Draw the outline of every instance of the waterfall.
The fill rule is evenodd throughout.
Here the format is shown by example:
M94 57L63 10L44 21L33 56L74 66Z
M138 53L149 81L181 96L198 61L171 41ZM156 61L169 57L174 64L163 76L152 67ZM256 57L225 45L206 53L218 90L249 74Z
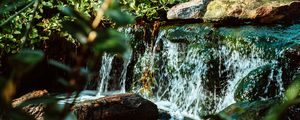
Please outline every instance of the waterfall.
M105 53L102 55L101 68L99 72L99 78L100 78L96 96L99 97L112 94L115 93L124 93L126 92L125 88L126 84L126 78L127 68L130 62L131 55L132 51L131 50L127 50L122 55L120 59L124 60L122 61L124 62L120 65L113 66L114 62L116 63L120 61L113 61L118 55L120 58L120 55L114 54ZM128 39L132 39L132 34L131 34L133 29L129 28L125 29L126 28L119 28L118 31L125 33L125 37ZM110 78L112 77L111 74L113 70L121 71L120 76L115 78ZM118 81L117 85L113 86L109 84L110 80ZM109 89L109 87L113 87L112 90Z
M290 45L289 41L284 40L277 42L267 33L272 33L273 28L269 29L263 28L247 27L242 29L256 31L245 37L237 36L246 33L240 33L240 31L248 33L240 28L221 28L216 32L218 37L209 36L215 34L210 32L212 29L204 25L196 26L191 25L192 27L184 25L185 31L176 32L180 27L161 29L153 47L146 47L145 52L139 52L139 54L134 54L133 50L128 51L123 57L123 63L114 67L122 69L119 77L112 79L112 71L116 69L113 68L115 55L105 53L102 57L101 70L99 71L100 81L96 97L112 94L130 92L139 94L157 104L159 109L165 110L177 119L185 119L185 117L193 119L199 119L203 116L214 114L219 112L235 102L235 93L238 86L250 73L265 66L271 65L270 71L267 77L267 83L262 93L268 94L270 88L275 82L278 89L276 96L282 97L285 89L283 82L283 68L285 65L279 66L279 58L285 56L282 56L284 45ZM127 81L127 74L130 63L133 58L138 60L134 63L133 76L129 77L133 79L133 83L130 83L130 91L126 91ZM137 39L132 28L122 28L118 30L125 33L129 39ZM110 89L111 85L110 80L118 79L118 86L112 90ZM276 47L271 48L270 45L277 45L282 47ZM268 97L262 97L259 99L268 99ZM259 35L264 37L257 37L254 35Z
M105 53L102 57L101 68L99 72L100 80L97 96L101 96L104 93L108 91L108 81L110 76L110 72L112 68L112 62L114 55L109 54Z
M135 67L136 82L133 88L134 92L139 93L145 97L155 102L159 108L168 111L173 116L179 119L183 119L185 116L194 119L200 119L201 116L217 113L226 107L235 102L234 97L234 93L240 80L246 76L251 71L259 67L267 64L277 62L274 60L264 58L263 50L253 45L249 45L251 49L244 48L249 52L245 55L245 50L238 50L232 47L233 45L225 45L220 43L218 47L205 49L184 43L176 43L170 42L166 36L166 31L160 31L156 44L154 48L148 48L143 56L141 56ZM141 81L143 74L148 71L154 76L153 80L149 80L146 82L153 82L150 88L146 85L150 90L145 91L145 85ZM282 77L277 75L277 80L279 81L280 89L283 89L281 78ZM158 44L163 44L163 50L159 51L156 51ZM203 40L199 40L201 44L208 44ZM273 77L272 73L269 77ZM211 84L215 84L212 87Z

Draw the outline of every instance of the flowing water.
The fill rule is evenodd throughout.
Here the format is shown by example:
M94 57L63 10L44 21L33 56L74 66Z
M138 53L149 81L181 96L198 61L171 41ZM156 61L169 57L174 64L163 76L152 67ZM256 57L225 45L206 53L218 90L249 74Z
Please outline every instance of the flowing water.
M132 92L137 93L157 104L159 109L167 111L176 119L183 119L186 117L194 119L199 119L203 116L216 113L222 110L231 104L235 103L235 97L234 93L237 88L239 83L252 71L258 68L269 64L273 64L270 74L268 75L269 81L264 92L268 93L268 86L274 81L279 90L276 96L283 96L284 88L282 77L282 68L277 68L278 60L282 55L284 49L277 47L271 48L263 42L260 42L262 38L253 36L244 38L242 37L236 37L236 34L232 35L222 35L227 37L216 38L212 37L208 38L206 36L211 29L203 28L197 26L192 27L188 26L185 30L180 32L184 38L191 41L187 41L179 42L183 37L175 33L178 27L172 28L161 29L153 47L146 47L145 53L140 55L134 67L133 82L130 86L132 89L126 91L126 77L130 60L130 58L134 55L127 53L123 63L123 68L119 80L120 88L113 90L119 93ZM109 90L109 79L112 68L113 60L116 55L106 54L102 58L102 65L99 74L101 78L97 93L96 98L107 94L114 91ZM234 33L231 29L224 29L221 34ZM123 29L128 36L132 29ZM268 42L273 43L272 38L267 38ZM177 37L169 36L173 32ZM188 31L191 35L184 33ZM174 42L174 38L178 40ZM238 35L243 34L238 32ZM133 39L131 34L130 39ZM236 30L240 32L242 30Z
M135 71L138 77L145 72L145 68L148 69L154 73L155 79L152 87L152 91L144 92L140 91L144 91L143 85L138 85L134 87L135 92L140 93L145 97L153 100L157 104L159 108L168 111L177 118L182 119L186 116L195 119L200 119L199 116L202 116L215 113L234 103L234 92L239 81L251 71L272 61L273 60L266 60L260 55L261 50L254 47L252 47L248 55L243 55L240 51L234 50L228 46L222 45L216 48L212 48L205 52L196 47L192 48L187 47L185 44L173 43L166 39L164 37L166 31L162 31L156 41L163 41L163 50L159 52L152 50L147 50L145 54L141 58L139 62L136 66L136 68L141 68ZM207 76L209 75L216 75L214 76ZM211 78L218 78L216 79L209 79Z

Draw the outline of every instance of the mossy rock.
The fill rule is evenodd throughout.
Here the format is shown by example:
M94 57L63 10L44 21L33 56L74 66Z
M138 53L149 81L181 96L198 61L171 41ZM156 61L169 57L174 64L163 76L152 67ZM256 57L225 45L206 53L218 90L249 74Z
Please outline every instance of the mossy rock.
M271 100L261 101L263 100L250 102L248 101L235 103L229 106L217 114L216 118L224 120L261 120L267 113L270 108L275 105L280 103L280 100L274 99L272 100Z
M296 41L300 40L300 36L298 34L300 31L300 24L294 24L296 25L284 26L279 25L269 26L249 26L249 25L237 27L222 27L218 29L219 37L223 38L223 44L230 47L233 50L239 51L245 55L249 54L253 51L257 51L256 54L260 54L260 56L262 56L266 59L272 59L276 58L278 54L277 52L280 51L284 50L288 48L295 48L299 47L299 43Z
M161 31L166 33L165 37L172 42L179 43L196 43L194 42L200 43L201 41L199 40L204 40L206 35L210 34L213 30L214 29L211 24L189 24L191 25L175 26L169 26L161 28Z
M166 26L161 28L162 39L177 43L184 43L193 44L192 47L202 47L204 49L218 49L222 46L226 46L233 51L238 51L245 55L250 55L252 51L257 51L256 54L258 54L266 59L275 59L277 54L276 51L280 51L289 48L296 48L300 45L296 40L300 40L300 36L298 34L300 31L300 24L296 24L288 26L277 25L269 26L252 26L248 25L236 27L225 27L215 28L210 24L187 24L189 25L175 26ZM198 43L198 46L194 45Z
M235 92L235 100L238 101L252 101L256 100L265 99L269 98L278 97L281 91L280 90L278 81L275 79L279 79L277 78L276 78L279 73L275 70L279 68L276 65L272 64L268 64L263 66L262 66L252 71L240 81L237 88Z

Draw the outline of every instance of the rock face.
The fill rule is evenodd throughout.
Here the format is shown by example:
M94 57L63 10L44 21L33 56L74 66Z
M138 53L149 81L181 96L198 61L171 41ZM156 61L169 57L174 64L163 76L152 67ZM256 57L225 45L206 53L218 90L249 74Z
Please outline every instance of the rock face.
M299 9L300 5L300 1L296 0L243 0L215 0L211 2L207 5L207 10L203 18L206 21L221 21L232 18L251 20L254 20L260 23L270 23L286 19L295 19L297 18L295 17L300 15Z
M207 3L211 0L191 0L191 1L184 3L183 3L176 5L170 9L167 13L167 18L170 19L200 19L204 15L206 8Z
M37 120L44 120L45 105L41 104L37 105L29 105L25 107L22 108L24 111L30 115L35 116L33 117ZM34 91L26 94L22 96L21 97L14 100L13 101L12 106L15 107L16 107L25 101L30 99L44 96L48 94L48 91L46 90L36 90L38 91Z
M115 95L107 97L96 99L98 100L90 100L79 103L76 104L73 108L74 111L78 119L79 120L99 120L97 119L106 120L120 120L118 119L127 120L157 120L158 118L158 111L157 106L153 103L147 100L142 98L141 96L134 94L118 94L120 95Z

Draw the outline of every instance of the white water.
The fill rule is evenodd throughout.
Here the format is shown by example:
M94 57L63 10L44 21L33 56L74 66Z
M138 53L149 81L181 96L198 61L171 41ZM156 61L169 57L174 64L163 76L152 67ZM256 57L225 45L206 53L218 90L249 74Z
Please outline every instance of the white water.
M251 71L261 66L274 62L271 60L265 60L261 54L262 50L261 50L251 45L251 51L248 55L244 55L238 51L224 45L220 46L216 49L210 49L210 52L203 53L200 48L196 48L186 49L188 45L171 42L164 37L165 31L162 31L159 36L157 41L163 40L164 47L162 52L155 52L154 50L148 49L144 55L136 66L136 70L135 72L139 78L146 68L150 68L153 73L155 73L155 79L154 86L152 86L153 91L149 91L154 95L150 97L149 93L140 93L145 97L155 102L159 108L168 111L173 116L178 119L184 119L185 116L193 119L200 119L200 116L217 113L234 102L234 92L240 80L246 76ZM207 59L211 59L211 57L215 57L219 58L219 62L223 64L226 68L221 69L221 65L219 71L219 76L215 76L220 78L223 72L230 72L230 75L220 94L215 90L211 91L204 88L206 79L205 75L209 73L208 69L215 67L207 64ZM138 94L143 88L144 89L142 85L136 85L134 89ZM280 84L280 89L283 89L281 80L281 76L277 76ZM157 65L157 61L162 61L163 65ZM161 54L160 58L156 58Z
M97 96L101 96L102 94L103 93L108 92L108 83L110 72L112 67L112 63L111 65L114 55L109 54L105 53L102 57L102 61L101 65L102 65L100 70L99 72L100 80L101 78L98 90Z
M244 50L239 50L229 47L231 45L221 44L216 48L210 48L205 51L200 47L196 47L192 48L184 43L172 43L165 37L166 31L161 31L158 37L155 45L153 49L148 47L144 55L140 57L138 62L135 66L135 80L131 91L139 94L157 104L159 108L169 112L175 119L184 119L184 117L195 119L200 119L200 116L217 113L234 102L234 92L240 80L246 76L251 71L259 67L277 61L264 59L263 50L250 45L250 52L246 55L241 52ZM127 55L127 60L123 63L124 68L120 80L121 89L118 91L109 91L108 89L110 73L112 69L112 63L114 55L105 54L102 59L102 65L99 74L101 79L96 96L81 96L82 100L99 98L108 94L125 93L125 84L127 68L131 55ZM220 91L215 90L209 90L205 88L210 80L206 77L209 72L217 72L216 78L221 78L225 74L227 79L223 84ZM150 87L150 90L145 92L140 80L144 71L150 71L154 76L154 80ZM279 74L273 75L274 71L273 70L269 76L271 80L275 76L280 90L284 92L281 77L282 72L278 69ZM159 47L161 41L163 44L163 51L156 51L156 48ZM219 66L208 64L211 60L217 61ZM218 67L217 71L210 71L214 67ZM205 44L205 40L199 40L201 44ZM217 85L212 86L215 88L220 87Z

